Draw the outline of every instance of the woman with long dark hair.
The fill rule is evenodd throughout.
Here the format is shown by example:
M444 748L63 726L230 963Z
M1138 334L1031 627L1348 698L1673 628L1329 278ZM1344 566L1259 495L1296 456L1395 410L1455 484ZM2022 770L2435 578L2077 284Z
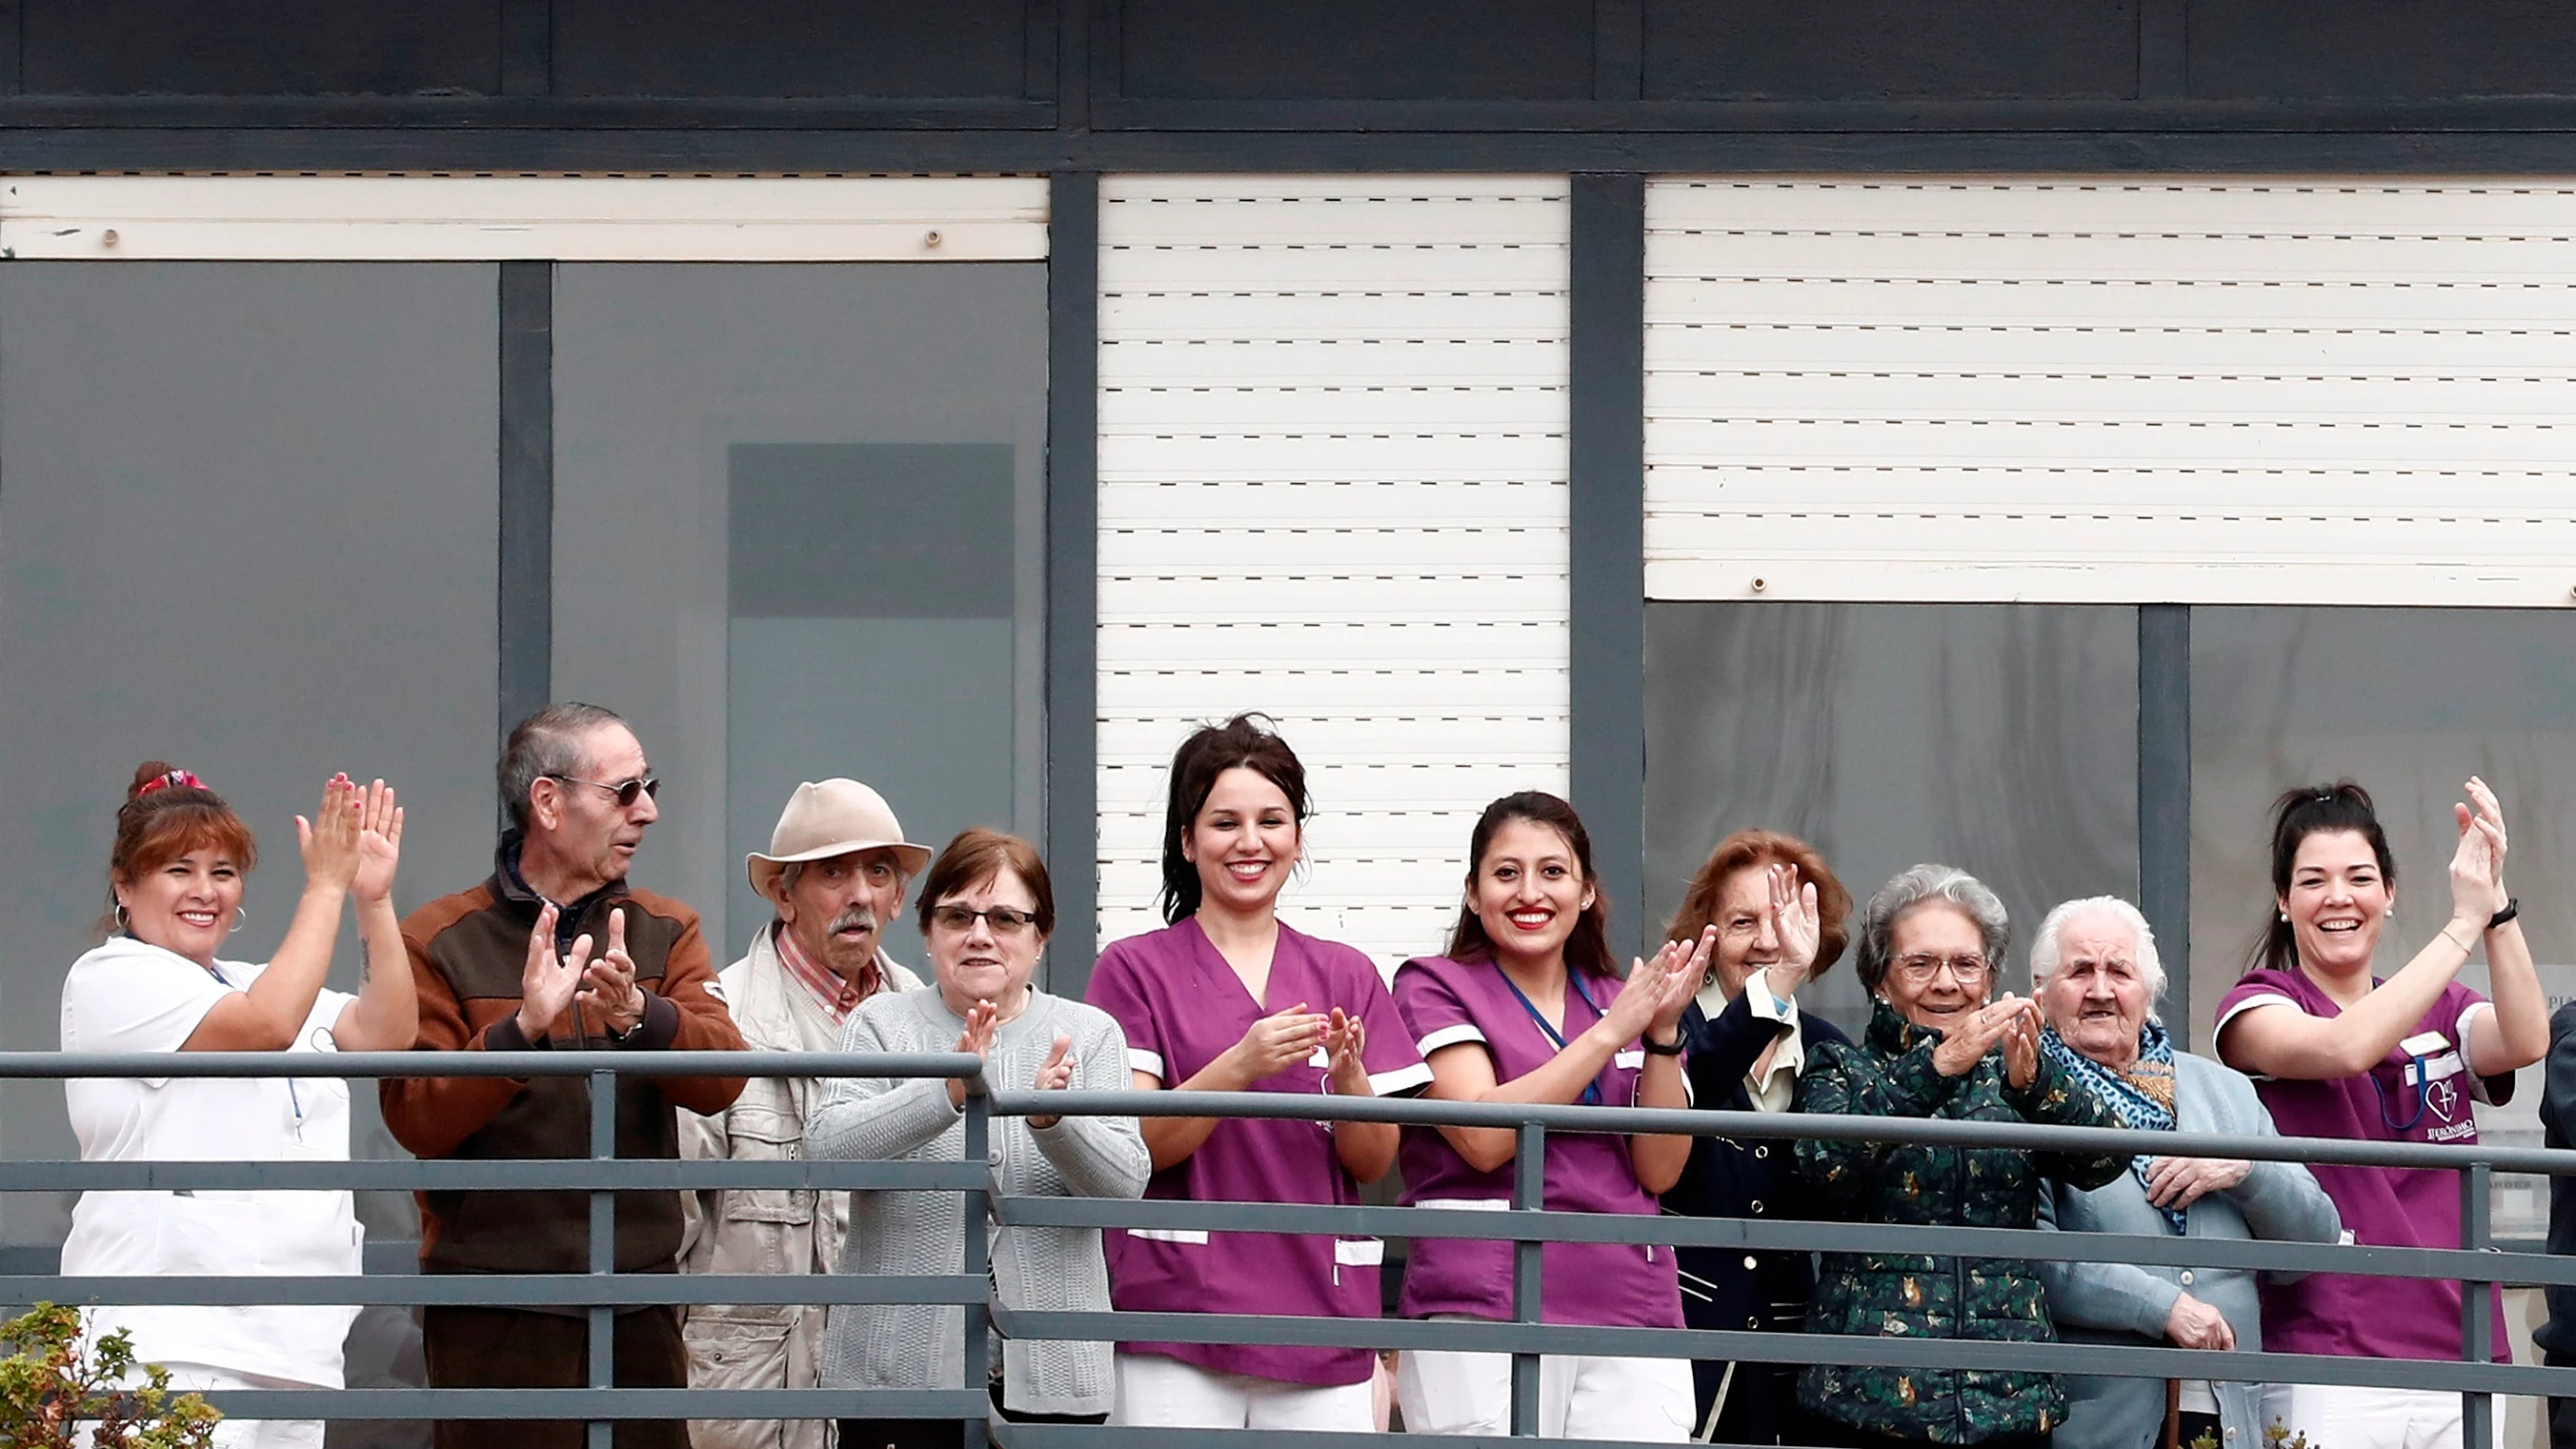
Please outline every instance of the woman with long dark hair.
M1686 1107L1680 1020L1706 968L1714 936L1670 945L1620 978L1606 941L1607 914L1585 829L1572 807L1552 794L1526 791L1493 802L1474 827L1462 908L1446 955L1409 961L1396 975L1395 999L1433 1072L1431 1096L1451 1101ZM1691 1365L1681 1359L1548 1355L1540 1363L1540 1436L1685 1443L1694 1416ZM1550 1243L1543 1248L1541 1310L1546 1323L1679 1328L1683 1321L1673 1250L1655 1245ZM1679 1180L1692 1146L1689 1136L1548 1133L1543 1200L1547 1211L1657 1215L1656 1196ZM1507 1355L1414 1350L1401 1356L1397 1388L1409 1432L1453 1435L1508 1434L1510 1361ZM1407 1204L1498 1207L1509 1205L1517 1136L1511 1128L1405 1127L1402 1152ZM1511 1320L1511 1245L1503 1241L1416 1239L1398 1308L1405 1317Z
M2245 974L2217 1008L2219 1058L2254 1077L2263 1103L2284 1135L2470 1144L2478 1140L2471 1101L2507 1101L2515 1072L2548 1051L2548 1007L2503 874L2508 838L2498 797L2474 776L2453 812L2458 841L2449 868L2450 917L2402 968L2382 980L2372 972L2378 943L2397 911L2396 863L2368 792L2349 781L2288 791L2273 807L2270 869L2276 905ZM2264 1347L2268 1351L2457 1360L2463 1351L2462 1291L2458 1282L2318 1274L2262 1287ZM2462 1440L2458 1396L2391 1388L2295 1385L2279 1414L2315 1441L2346 1449L2437 1449ZM2312 1169L2357 1243L2406 1247L2459 1248L2461 1195L2450 1171L2319 1164ZM2492 1003L2454 978L2483 943L2489 965ZM2496 1357L2510 1357L2499 1303L2493 1328Z
M1375 1096L1418 1091L1431 1079L1374 964L1356 949L1304 935L1278 919L1277 899L1302 855L1310 804L1303 765L1287 743L1250 714L1196 730L1174 754L1162 858L1165 929L1113 943L1097 961L1087 996L1125 1030L1136 1088ZM1109 1251L1113 1301L1120 1311L1374 1318L1379 1315L1381 1242L1371 1238L1171 1229L1112 1232ZM1365 1431L1374 1428L1372 1354L1364 1348L1124 1343L1117 1354L1118 1423L1140 1426ZM1394 1163L1398 1130L1388 1123L1163 1117L1142 1119L1154 1169L1148 1199L1348 1204Z

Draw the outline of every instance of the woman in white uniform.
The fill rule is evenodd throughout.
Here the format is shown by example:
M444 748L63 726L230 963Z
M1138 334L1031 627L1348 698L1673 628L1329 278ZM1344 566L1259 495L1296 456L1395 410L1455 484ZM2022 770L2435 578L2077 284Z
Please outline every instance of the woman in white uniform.
M154 761L140 768L118 814L103 943L75 962L64 984L60 1044L65 1052L409 1050L418 1024L413 982L390 897L403 821L392 789L332 778L313 821L296 818L307 882L283 941L265 965L219 958L219 949L246 918L240 902L257 850L246 823L194 775ZM359 1273L362 1239L348 1191L88 1192L76 1207L61 1261L65 1275L331 1275ZM68 1109L85 1160L348 1160L350 1095L343 1079L320 1076L258 1079L85 1079L66 1082ZM342 1342L357 1310L348 1306L132 1307L92 1309L91 1334L128 1330L139 1362L165 1365L180 1389L342 1388ZM219 1449L321 1446L322 1422L227 1420L216 1429ZM358 995L324 989L345 897L356 896L363 968Z

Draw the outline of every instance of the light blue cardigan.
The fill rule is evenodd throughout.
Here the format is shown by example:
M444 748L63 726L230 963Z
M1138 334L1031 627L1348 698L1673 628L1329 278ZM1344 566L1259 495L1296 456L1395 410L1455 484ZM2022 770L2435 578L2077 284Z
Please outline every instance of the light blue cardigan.
M2244 1270L2098 1263L2040 1264L2053 1322L2067 1341L2166 1344L2165 1327L2173 1305L2184 1290L2216 1309L2232 1327L2242 1352L2262 1348L2255 1274ZM2256 1162L2237 1187L2205 1195L2188 1209L2187 1237L2335 1242L2341 1235L2340 1214L2303 1165ZM2069 1419L2055 1431L2055 1449L2152 1449L2161 1435L2165 1404L2163 1379L2066 1375L2061 1379L2070 1401ZM2277 1135L2248 1077L2209 1058L2179 1052L2175 1054L2178 1131ZM2134 1171L2091 1192L2054 1182L2043 1202L2039 1225L2060 1230L2170 1236L2171 1224L2148 1200ZM2261 1449L2261 1384L2215 1383L2224 1434L2222 1449Z

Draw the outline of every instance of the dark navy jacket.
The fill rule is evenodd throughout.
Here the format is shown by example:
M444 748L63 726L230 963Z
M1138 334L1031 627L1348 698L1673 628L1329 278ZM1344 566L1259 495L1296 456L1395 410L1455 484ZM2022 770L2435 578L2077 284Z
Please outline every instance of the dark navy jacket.
M1814 1283L1810 1254L1686 1247L1678 1250L1686 1321L1695 1328L1799 1328ZM1702 1217L1807 1217L1791 1139L1697 1138L1682 1178L1661 1200L1667 1212ZM1693 1002L1681 1022L1695 1106L1709 1109L1752 1110L1744 1078L1760 1055L1785 1029L1784 1024L1755 1017L1743 992L1712 1020ZM1805 1051L1812 1060L1820 1043L1848 1041L1833 1024L1801 1010Z

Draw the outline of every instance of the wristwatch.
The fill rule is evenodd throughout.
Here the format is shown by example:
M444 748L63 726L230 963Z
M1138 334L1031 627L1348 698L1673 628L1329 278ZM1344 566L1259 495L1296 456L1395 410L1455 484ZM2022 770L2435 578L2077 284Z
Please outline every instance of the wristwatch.
M1678 1034L1670 1044L1658 1043L1650 1034L1641 1036L1640 1040L1643 1051L1651 1055L1677 1057L1682 1055L1685 1049L1684 1038Z
M2519 898L2509 898L2506 905L2491 916L2485 927L2489 931L2495 930L2517 918L2519 910Z

